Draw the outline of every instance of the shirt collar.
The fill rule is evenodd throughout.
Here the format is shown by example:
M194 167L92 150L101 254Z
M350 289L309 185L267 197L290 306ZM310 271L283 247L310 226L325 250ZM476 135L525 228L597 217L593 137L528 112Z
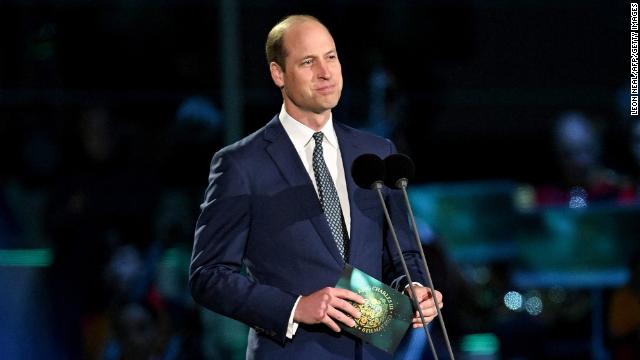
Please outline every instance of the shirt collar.
M279 119L286 132L293 143L296 149L302 149L312 140L312 136L316 131L296 120L287 113L283 104L279 115ZM329 119L320 131L324 134L324 141L336 149L338 148L338 142L332 122L332 115L331 113Z

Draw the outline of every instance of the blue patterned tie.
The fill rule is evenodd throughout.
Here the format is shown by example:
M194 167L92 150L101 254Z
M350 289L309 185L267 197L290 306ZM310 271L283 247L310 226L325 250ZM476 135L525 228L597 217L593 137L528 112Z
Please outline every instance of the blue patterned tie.
M344 223L343 215L337 192L329 171L324 160L322 144L324 134L321 132L317 132L312 135L315 142L315 147L313 153L313 162L312 164L319 196L320 203L325 214L330 228L335 241L344 261L347 259L347 244L346 227Z

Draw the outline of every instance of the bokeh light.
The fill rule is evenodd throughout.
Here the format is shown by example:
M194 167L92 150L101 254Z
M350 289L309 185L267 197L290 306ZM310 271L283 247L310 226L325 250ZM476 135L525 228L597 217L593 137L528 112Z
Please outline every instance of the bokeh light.
M527 312L528 313L533 316L536 316L542 313L543 308L543 304L541 298L537 296L533 296L526 299L524 307Z
M504 303L507 308L514 311L518 311L522 309L523 302L523 298L521 294L519 292L515 291L510 291L505 294L504 299Z

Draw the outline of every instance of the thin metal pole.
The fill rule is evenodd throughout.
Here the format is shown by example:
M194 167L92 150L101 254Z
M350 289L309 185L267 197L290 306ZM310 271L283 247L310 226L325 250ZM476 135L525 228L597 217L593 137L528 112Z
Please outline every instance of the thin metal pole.
M407 267L394 227L392 223L381 191L382 183L376 182L372 186L377 192L384 211L385 216L391 232L396 248L398 252L405 275L407 278L411 292L411 299L414 306L418 311L425 333L427 336L434 359L439 360L432 339L428 330L426 321L415 295L413 282Z
M406 189L407 185L405 181L401 181L400 187L402 190L407 208L409 213L412 227L413 227L415 239L420 253L427 276L429 288L431 289L436 307L439 319L440 325L441 325L449 355L452 360L455 359L453 353L444 321L437 299L435 295L435 290L426 259L424 252L422 248L422 244L420 238L415 221L411 206Z

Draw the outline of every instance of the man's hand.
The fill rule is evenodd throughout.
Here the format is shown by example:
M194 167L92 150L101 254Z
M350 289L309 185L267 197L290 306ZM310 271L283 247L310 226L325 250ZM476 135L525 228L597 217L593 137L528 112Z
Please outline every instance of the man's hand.
M360 314L354 306L346 300L350 300L360 304L364 304L364 298L354 292L344 289L327 287L306 296L301 297L295 310L294 319L297 323L314 324L323 323L336 332L340 332L340 328L336 322L340 322L350 327L355 326L355 321L347 316L347 314L359 319Z
M413 285L412 288L408 287L405 291L412 298L412 293L411 289L413 288L416 294L418 302L423 314L424 318L427 323L431 322L437 315L437 312L434 299L430 289L428 288L417 285ZM417 310L412 321L412 327L415 328L422 327L422 321ZM439 308L443 308L442 294L436 290L436 295Z

